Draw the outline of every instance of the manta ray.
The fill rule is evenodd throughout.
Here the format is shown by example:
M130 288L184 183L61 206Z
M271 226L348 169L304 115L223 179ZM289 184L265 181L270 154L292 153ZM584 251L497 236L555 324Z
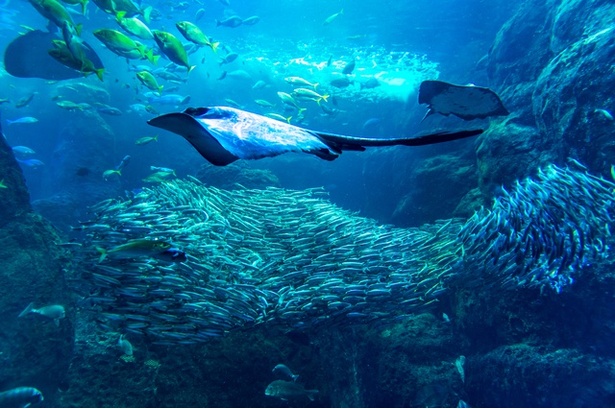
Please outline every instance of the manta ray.
M459 85L437 80L428 80L422 82L419 88L419 93L418 100L419 104L427 104L429 109L423 118L423 121L427 116L437 113L445 116L454 115L464 120L482 119L491 116L505 116L509 114L508 110L504 106L500 98L495 92L488 88L472 85Z
M400 145L407 146L416 146L436 144L474 136L482 133L483 129L476 129L451 132L440 132L415 136L410 138L391 138L387 139L349 136L315 131L303 128L250 112L225 106L189 108L181 112L165 114L149 120L148 124L181 135L209 162L218 166L224 166L240 159L258 159L277 156L289 152L305 152L330 161L335 159L344 151L364 151L367 147L390 146Z
M56 60L48 54L48 50L52 48L52 40L62 40L62 38L53 33L44 32L39 30L34 30L19 36L8 45L4 53L4 66L7 73L15 77L22 78L38 78L50 80L61 80L77 78L83 78L83 73L65 66ZM85 41L83 44L86 57L91 61L96 68L104 68L103 64L97 54Z

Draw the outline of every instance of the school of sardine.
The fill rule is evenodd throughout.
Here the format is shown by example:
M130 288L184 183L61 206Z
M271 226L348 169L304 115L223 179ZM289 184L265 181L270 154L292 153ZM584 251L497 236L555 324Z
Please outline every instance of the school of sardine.
M572 282L574 272L607 254L615 183L582 172L551 166L539 172L537 180L527 179L496 199L490 211L483 208L466 221L459 219L444 220L417 228L399 228L389 225L381 225L331 204L324 189L293 191L280 188L224 190L204 186L195 179L166 181L127 200L110 199L93 206L94 219L82 225L87 237L84 247L87 266L84 276L91 287L88 299L104 329L146 336L151 342L164 345L199 343L230 331L263 323L275 323L298 329L324 324L346 324L413 314L432 307L450 286L497 285L507 288L523 285L541 285L559 289ZM186 253L185 261L174 262L148 257L105 258L101 262L94 248L110 249L137 240L163 240Z

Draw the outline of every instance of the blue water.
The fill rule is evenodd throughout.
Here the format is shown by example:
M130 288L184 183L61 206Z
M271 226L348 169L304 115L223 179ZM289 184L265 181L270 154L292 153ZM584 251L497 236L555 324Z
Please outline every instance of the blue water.
M485 74L475 65L487 52L496 32L513 10L509 2L479 1L348 2L340 1L281 1L233 2L230 7L213 0L201 3L185 2L174 8L175 2L142 2L141 7L153 6L155 13L149 28L169 31L188 44L174 26L180 20L194 21L196 12L203 7L205 11L198 24L204 33L222 45L216 55L207 46L190 55L189 61L198 67L189 75L171 64L169 69L188 81L177 83L157 79L166 89L175 88L172 93L190 97L190 102L182 106L151 104L159 113L177 111L189 106L227 105L230 98L245 109L259 113L275 112L294 117L291 123L317 130L360 136L410 136L418 132L449 126L445 120L419 122L426 109L417 103L417 87L422 80L440 78L452 82L485 84ZM29 115L38 118L38 123L3 126L10 145L26 145L36 151L36 158L45 162L45 167L24 170L33 200L45 198L64 187L51 183L68 163L87 162L88 158L65 157L64 148L80 135L65 137L80 112L68 112L57 107L53 98L92 103L98 102L79 95L63 95L57 88L67 84L80 82L105 89L111 98L102 102L122 110L122 116L100 115L113 134L112 144L100 144L100 153L107 159L104 168L91 169L98 176L104 170L114 168L125 155L131 155L133 161L120 178L123 190L140 188L152 165L174 168L179 176L194 174L205 161L179 137L150 127L145 123L153 114L130 112L130 105L137 103L149 104L145 94L151 91L138 83L133 66L142 65L158 70L170 63L163 56L156 67L144 60L126 60L109 51L92 35L92 31L101 28L121 29L111 16L89 3L85 17L78 12L80 5L69 9L76 24L83 24L82 38L98 53L105 66L104 82L93 76L54 83L38 79L18 79L5 74L0 75L0 97L12 100L2 106L2 117L9 120ZM395 205L384 200L383 206L365 205L374 184L397 175L389 165L391 154L349 152L332 164L298 155L242 164L251 167L272 170L285 188L328 186L334 201L346 207L386 221ZM277 91L292 92L293 87L282 80L292 74L320 84L319 92L330 95L335 104L325 104L338 113L328 116L311 100L302 104L307 108L304 120L298 122L293 112L285 112ZM28 2L4 1L0 31L0 49L4 48L24 26L45 30L48 22ZM216 27L215 20L235 14L245 18L255 15L261 20L253 26ZM357 67L349 77L354 83L345 88L335 88L329 84L353 58ZM426 154L456 149L454 145L422 148L402 153L405 162ZM133 145L137 138L160 133L159 142L143 146ZM219 81L222 72L247 71L249 79L229 77ZM231 51L240 54L234 62L220 66L218 60ZM33 93L35 98L25 108L15 108L14 102ZM360 83L377 77L381 86L360 90ZM264 99L275 104L274 108L264 108L254 103L254 99ZM343 13L326 26L323 20L342 9ZM265 88L251 89L260 80L267 82ZM368 119L377 119L377 126L363 126ZM370 175L377 171L378 177L370 181ZM143 40L149 48L156 44ZM91 124L93 135L98 124ZM452 121L453 128L461 121ZM372 170L375 165L384 168Z

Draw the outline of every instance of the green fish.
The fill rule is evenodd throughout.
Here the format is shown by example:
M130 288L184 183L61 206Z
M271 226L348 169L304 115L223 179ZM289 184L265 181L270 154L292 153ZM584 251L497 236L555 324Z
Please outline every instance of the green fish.
M144 182L151 183L158 183L166 181L169 177L174 176L175 176L175 172L173 171L161 171L154 173L143 179Z
M309 86L315 89L320 84L316 83L313 83L300 77L296 76L290 76L283 79L288 83L294 85L300 85Z
M212 43L208 37L194 24L187 21L183 21L176 23L176 27L185 38L189 41L202 46L209 46L215 53L217 50L218 45L219 47L219 42Z
M100 264L107 256L116 256L120 258L127 258L149 256L154 257L163 253L172 248L171 244L164 241L144 239L135 239L121 245L119 245L109 250L104 249L100 247L95 248L101 255L99 261Z
M114 0L93 0L94 4L95 4L103 11L110 14L116 14L117 10L115 8L115 4Z
M78 110L81 111L91 108L90 104L84 103L76 103L72 101L66 100L61 100L56 102L56 105L61 108L70 111Z
M55 0L28 0L40 14L55 24L57 27L62 28L65 22L67 22L76 29L78 36L81 30L80 26L75 27L74 23L69 13L62 4Z
M121 28L125 30L126 32L142 39L149 40L155 39L152 33L145 23L135 17L130 17L132 18L125 17L126 13L125 11L121 11L116 14L116 19Z
M163 86L158 84L156 79L150 72L146 71L141 71L136 74L140 82L148 88L154 91L161 92L163 88Z
M100 81L103 81L104 68L96 68L93 62L83 55L82 60L76 59L69 49L64 41L60 40L53 40L51 44L55 47L49 50L48 49L48 54L56 60L66 66L81 72L82 73L87 76L93 73L98 77Z
M126 35L116 30L108 29L93 30L94 36L100 40L106 47L115 53L122 56L122 53L130 52L136 50L140 53L141 57L145 56L142 48L140 49L135 41Z
M320 106L320 103L323 99L326 103L330 95L321 95L314 91L310 89L304 88L296 88L293 92L297 97L301 98L310 99L316 101Z
M188 73L192 71L195 67L194 65L191 66L188 61L187 53L182 43L172 34L164 31L156 30L151 31L158 46L165 55L173 62L178 65L186 67L188 69Z
M266 100L262 99L256 99L254 102L260 106L267 108L271 108L274 107L274 104Z
M153 142L157 142L158 135L151 137L148 136L140 138L134 143L137 145L144 145Z
M4 183L4 179L0 180L0 188L2 189L6 189L9 187Z
M121 170L111 169L103 172L103 178L106 180L111 176L115 174L119 176L121 176Z
M278 95L282 101L282 102L297 109L299 114L300 114L307 109L305 108L300 107L294 98L289 94L285 92L277 92L277 96Z
M61 0L63 3L71 5L81 5L82 9L82 14L85 15L86 13L86 7L88 3L89 0Z
M283 115L276 113L266 113L265 116L274 119L290 124L292 117L293 116L284 117Z

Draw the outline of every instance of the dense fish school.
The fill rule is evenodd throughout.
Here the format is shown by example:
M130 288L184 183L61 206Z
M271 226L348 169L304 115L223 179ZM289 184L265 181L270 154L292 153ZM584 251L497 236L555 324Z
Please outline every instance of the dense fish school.
M508 289L524 284L560 290L584 267L604 256L609 246L614 183L583 172L551 166L539 172L536 180L528 178L495 200L491 210L482 209L467 221L454 219L418 228L403 229L377 223L330 204L323 189L296 191L274 188L259 190L242 189L226 191L185 180L172 180L143 191L130 200L107 200L93 207L96 219L84 224L86 271L83 275L92 286L88 300L104 329L147 336L154 343L166 345L195 343L223 335L230 330L272 321L290 328L304 328L326 323L344 324L416 313L435 304L450 286L490 285ZM136 239L162 240L187 253L185 262L172 262L151 258L105 258L101 263L94 247L110 249Z

